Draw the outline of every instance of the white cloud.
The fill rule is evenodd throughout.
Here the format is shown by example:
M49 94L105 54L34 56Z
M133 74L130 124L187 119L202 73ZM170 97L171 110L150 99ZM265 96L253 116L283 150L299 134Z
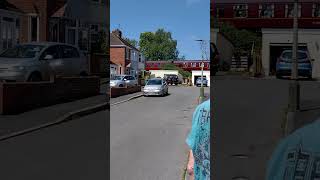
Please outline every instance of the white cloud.
M192 5L200 2L202 0L186 0L186 4L188 7Z

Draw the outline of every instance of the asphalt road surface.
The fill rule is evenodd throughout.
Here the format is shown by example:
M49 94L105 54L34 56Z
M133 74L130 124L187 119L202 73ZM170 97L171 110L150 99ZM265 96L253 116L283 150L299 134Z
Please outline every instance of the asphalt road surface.
M165 97L142 97L119 105L111 106L110 122L111 140L110 144L111 150L110 156L111 172L111 180L176 180L181 179L187 158L187 147L185 143L186 136L191 126L191 119L193 111L197 103L197 98L199 94L199 88L191 87L174 87L169 87L170 95ZM208 87L205 92L209 92Z
M107 174L108 166L108 156L109 150L107 146L108 139L107 132L107 127L109 111L103 111L82 118L44 129L0 142L0 180L20 180L22 179L31 180L104 180L109 179Z
M288 82L279 80L234 80L230 79L224 80L215 80L215 85L213 93L215 99L213 107L214 111L213 131L215 140L213 146L215 162L213 175L214 179L234 179L237 177L245 177L249 179L265 179L265 174L267 163L274 148L282 136L281 124L285 117L285 110L287 106L288 98Z

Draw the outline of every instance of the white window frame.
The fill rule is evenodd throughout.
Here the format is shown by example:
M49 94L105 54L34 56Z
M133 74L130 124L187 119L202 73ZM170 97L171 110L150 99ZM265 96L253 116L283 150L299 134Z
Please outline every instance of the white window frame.
M293 18L293 15L292 17L288 16L289 5L292 5L293 7L293 12L294 10L294 4L290 3L292 4L286 4L285 7L285 17L288 18ZM301 18L301 8L302 8L301 4L298 4L298 18Z
M236 18L247 18L248 16L248 4L237 4L233 6L233 11L235 19ZM237 8L241 7L239 6L245 6L246 16L242 17L240 17L236 16L236 12Z
M36 17L37 19L37 38L36 42L38 42L40 39L40 34L39 36L40 30L40 26L39 28L40 22L39 16L38 14L30 13L32 14L27 14L28 16L28 41L30 42L32 38L32 34L31 29L32 31L31 24L32 26L31 22L32 18Z
M314 17L319 18L320 16L320 3L313 3L312 17ZM318 16L315 16L316 7L318 4L319 12Z
M217 6L216 11L215 15L216 13L216 18L224 18L224 16L222 17L219 16L219 11L222 10L224 11L224 8L222 7L218 7Z
M274 4L264 3L263 4L259 4L259 17L262 18L273 18L275 14L275 8ZM271 6L270 5L272 6L272 16L270 17L266 16L262 16L261 14L263 5Z

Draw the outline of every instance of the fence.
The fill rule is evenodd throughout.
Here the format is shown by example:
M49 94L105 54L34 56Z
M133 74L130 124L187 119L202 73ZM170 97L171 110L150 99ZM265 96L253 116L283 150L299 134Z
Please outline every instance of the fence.
M230 70L233 71L247 71L248 69L248 57L240 57L240 59L239 60L234 57L232 57L231 68Z

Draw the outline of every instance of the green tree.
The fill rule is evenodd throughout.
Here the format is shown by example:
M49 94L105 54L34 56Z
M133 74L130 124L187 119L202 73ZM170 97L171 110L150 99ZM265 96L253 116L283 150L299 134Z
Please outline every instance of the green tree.
M249 31L245 30L240 30L228 24L221 24L220 29L220 30L227 38L231 40L235 47L235 54L236 56L240 56L244 54L249 54L252 48L253 42L255 45L255 47L259 49L260 46L261 48L261 44L262 40L260 35L254 32Z
M133 46L137 48L139 45L138 41L134 39L125 38L126 41Z
M171 32L167 32L163 29L159 29L155 32L145 32L140 34L140 39L139 43L141 51L148 60L168 60L177 59L179 54L178 50L177 49L177 41L172 38Z
M164 63L166 64L162 65L161 69L164 70L178 70L179 73L185 78L191 77L191 73L187 71L185 71L181 68L180 68L175 65L171 63Z

